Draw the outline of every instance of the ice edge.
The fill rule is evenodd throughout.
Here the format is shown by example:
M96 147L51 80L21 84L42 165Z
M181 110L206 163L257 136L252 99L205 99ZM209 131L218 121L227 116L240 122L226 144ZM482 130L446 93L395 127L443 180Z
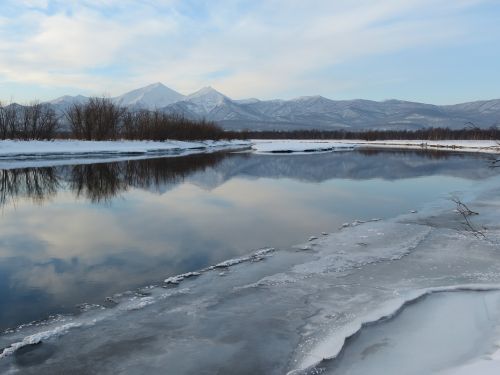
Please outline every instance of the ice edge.
M462 284L450 286L433 287L412 291L406 297L402 297L389 301L383 306L371 314L353 322L335 335L326 338L311 351L302 361L299 367L288 372L287 375L298 375L314 368L324 361L336 359L344 348L348 340L357 334L364 328L370 325L379 323L394 317L403 311L409 305L426 296L437 293L452 292L477 292L500 291L500 284Z

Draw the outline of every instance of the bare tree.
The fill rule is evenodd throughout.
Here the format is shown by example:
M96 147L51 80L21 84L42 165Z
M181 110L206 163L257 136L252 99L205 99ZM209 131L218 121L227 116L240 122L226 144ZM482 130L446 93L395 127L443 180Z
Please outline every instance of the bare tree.
M59 120L54 110L49 105L36 102L34 102L29 105L22 107L15 123L15 138L18 138L26 140L35 139L53 139L59 126Z
M13 104L4 106L0 102L0 139L4 140L10 138L15 138L15 134L16 126L18 121L17 116L18 118L18 112Z
M92 135L91 131L86 128L86 124L84 120L84 112L85 108L83 104L78 104L74 103L65 113L66 118L69 123L72 135L78 139L91 139Z
M74 104L66 111L66 117L70 124L72 134L76 139L98 140L116 139L120 133L120 126L122 118L125 112L123 108L114 104L109 98L101 97L92 97L86 103Z
M129 139L142 139L157 140L161 141L169 139L186 140L227 139L236 134L228 133L214 123L203 120L190 120L181 115L164 113L158 110L153 111L143 110L132 112L127 112L123 119L122 137Z

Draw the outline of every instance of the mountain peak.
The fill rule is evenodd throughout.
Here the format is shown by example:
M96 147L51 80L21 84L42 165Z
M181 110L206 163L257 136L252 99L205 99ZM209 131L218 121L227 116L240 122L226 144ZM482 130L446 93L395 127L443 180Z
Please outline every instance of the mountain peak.
M82 95L77 95L73 96L69 95L65 95L50 101L48 103L56 105L69 105L77 103L82 103L89 99L88 98Z
M206 86L195 92L187 96L188 99L193 98L195 98L203 96L210 96L227 98L227 96L226 96L215 89L211 86Z
M171 89L160 82L157 82L135 90L126 93L113 99L118 104L124 106L133 106L151 109L160 108L184 99L183 95Z
M160 88L160 89L167 88L168 90L168 87L162 83L160 82L155 82L157 83L153 83L142 88L145 89L153 89Z
M213 88L211 86L207 86L187 96L186 101L194 104L201 108L203 113L201 114L207 114L216 107L222 104L226 101L231 101L231 99L226 96Z

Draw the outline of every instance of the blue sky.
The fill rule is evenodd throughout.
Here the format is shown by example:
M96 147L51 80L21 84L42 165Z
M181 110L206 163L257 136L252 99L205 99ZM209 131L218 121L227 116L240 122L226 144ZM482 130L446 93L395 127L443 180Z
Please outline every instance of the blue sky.
M65 94L114 95L159 81L185 95L209 84L233 98L259 97L263 99L288 98L305 95L321 95L335 99L361 98L379 100L394 98L441 104L447 104L475 100L500 98L500 1L496 0L218 0L107 0L0 0L0 100L25 102L33 99L48 100Z

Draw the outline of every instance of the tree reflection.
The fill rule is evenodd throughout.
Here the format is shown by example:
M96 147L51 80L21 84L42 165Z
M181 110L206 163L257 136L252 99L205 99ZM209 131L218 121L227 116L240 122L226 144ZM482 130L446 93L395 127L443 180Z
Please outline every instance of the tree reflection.
M27 168L11 170L0 170L0 205L6 205L10 200L15 200L20 197L25 197L31 199L35 202L40 203L54 196L57 192L60 186L60 180L57 169L49 166L42 168Z
M98 203L104 201L108 201L122 192L126 191L128 187L124 180L122 173L122 168L121 163L104 163L102 164L96 164L76 165L72 167L69 183L70 188L78 198L84 197L94 203Z
M76 197L82 197L94 203L107 202L132 187L148 190L160 191L162 187L168 184L180 183L189 175L197 171L202 171L219 163L230 154L222 152L216 153L200 154L178 157L174 157L138 160L131 160L120 162L37 168L28 168L8 170L0 170L0 205L3 206L20 198L27 198L40 203L54 196L61 187L66 184Z

